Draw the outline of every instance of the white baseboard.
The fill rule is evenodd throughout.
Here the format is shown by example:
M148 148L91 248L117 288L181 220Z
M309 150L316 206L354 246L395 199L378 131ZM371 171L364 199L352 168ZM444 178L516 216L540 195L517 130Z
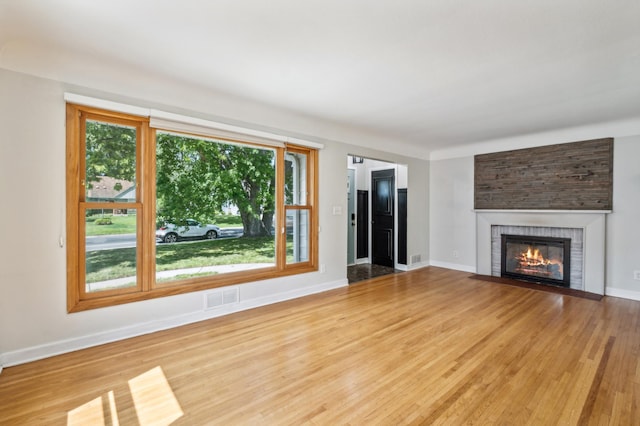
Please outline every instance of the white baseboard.
M640 292L636 291L621 289L616 288L612 287L605 287L605 295L607 296L618 297L638 301L640 301Z
M418 262L410 265L406 265L406 269L403 270L407 271L410 271L419 269L430 266L430 263L427 261L421 261L423 262Z
M103 344L151 333L221 316L254 308L339 288L348 286L347 278L302 288L258 298L243 300L237 303L225 305L212 309L195 311L186 314L145 323L136 324L131 326L54 342L0 354L0 373L3 367L8 367Z
M635 291L622 289L611 287L605 287L605 295L608 296L623 298L638 301L640 301L640 291ZM433 260L429 262L433 266L462 271L472 273L477 273L474 267L469 266L465 265L454 264L446 262L434 261Z
M434 260L430 260L429 265L439 267L466 272L472 273L476 273L476 267L467 265L456 264L452 263L438 261Z

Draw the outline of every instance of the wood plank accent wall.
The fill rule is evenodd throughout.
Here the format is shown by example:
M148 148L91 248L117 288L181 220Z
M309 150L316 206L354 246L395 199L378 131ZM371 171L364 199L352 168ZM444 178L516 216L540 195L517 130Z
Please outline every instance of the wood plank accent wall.
M479 155L475 155L475 168L474 173L475 189L474 203L475 209L575 210L612 210L613 176L613 138L591 140Z

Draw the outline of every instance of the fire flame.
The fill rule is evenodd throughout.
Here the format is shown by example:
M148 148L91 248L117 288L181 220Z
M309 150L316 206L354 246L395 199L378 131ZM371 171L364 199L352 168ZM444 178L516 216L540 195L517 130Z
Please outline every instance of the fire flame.
M521 261L528 266L543 266L550 265L552 262L549 260L544 258L544 256L540 252L538 248L533 250L529 246L527 252L521 254Z
M533 245L527 247L526 251L522 246L516 253L513 259L517 261L514 271L520 273L527 275L544 276L552 276L555 278L558 274L562 280L564 267L562 257L554 257L552 254L550 259L545 258L543 254L546 251L538 249Z

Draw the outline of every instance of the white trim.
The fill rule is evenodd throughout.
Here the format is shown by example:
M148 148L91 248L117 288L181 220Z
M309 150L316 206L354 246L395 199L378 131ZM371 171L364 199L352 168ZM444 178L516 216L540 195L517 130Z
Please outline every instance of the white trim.
M420 262L410 265L405 265L401 264L397 265L396 269L403 271L411 271L423 268L430 266L429 262Z
M636 291L621 289L606 286L605 291L605 295L607 296L623 298L638 301L640 301L640 292Z
M150 127L158 129L182 132L212 137L228 137L228 138L245 140L249 142L257 142L265 145L281 147L285 146L282 136L260 131L253 130L202 119L171 113L155 110L150 110Z
M349 171L353 169L353 188L348 188L347 194L347 219L346 223L347 229L347 242L349 238L349 232L353 233L353 242L352 246L354 263L348 264L349 267L357 264L357 231L359 224L357 221L358 214L357 203L357 168L350 163L347 167L347 181L349 184ZM355 226L351 227L351 219L349 216L349 207L348 196L350 192L353 196L353 212ZM347 262L348 262L349 247L347 243ZM347 154L347 162L351 156Z
M423 261L408 265L407 264L407 269L408 271L412 271L418 269L420 269L431 266L431 263L428 261Z
M232 304L224 305L214 309L196 311L181 315L102 332L30 347L0 354L0 366L8 367L99 345L155 332L238 312L258 307L348 286L348 282L345 278L338 280L324 283L242 301Z
M447 262L443 262L435 260L430 260L429 262L431 266L439 267L449 269L455 270L472 273L476 273L476 267L467 265L457 264Z
M161 130L178 131L212 137L223 137L238 138L243 141L254 142L270 146L285 147L287 143L318 149L324 149L324 144L279 134L257 130L245 127L227 124L164 111L126 104L65 92L64 100L70 103L150 118L150 126Z
M91 97L65 92L64 97L65 102L86 106L108 110L110 111L128 114L145 117L149 117L150 111L148 108L119 103Z
M283 136L285 143L286 143L303 146L320 150L320 149L324 149L324 144L310 141L292 137Z

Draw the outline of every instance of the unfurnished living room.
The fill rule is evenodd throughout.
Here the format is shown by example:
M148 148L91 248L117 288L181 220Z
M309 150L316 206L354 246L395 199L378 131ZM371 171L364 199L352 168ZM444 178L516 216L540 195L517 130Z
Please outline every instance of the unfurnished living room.
M490 0L306 1L0 0L0 186L3 241L0 250L0 425L230 425L333 424L632 425L640 420L640 27L640 1L571 0L524 2Z

